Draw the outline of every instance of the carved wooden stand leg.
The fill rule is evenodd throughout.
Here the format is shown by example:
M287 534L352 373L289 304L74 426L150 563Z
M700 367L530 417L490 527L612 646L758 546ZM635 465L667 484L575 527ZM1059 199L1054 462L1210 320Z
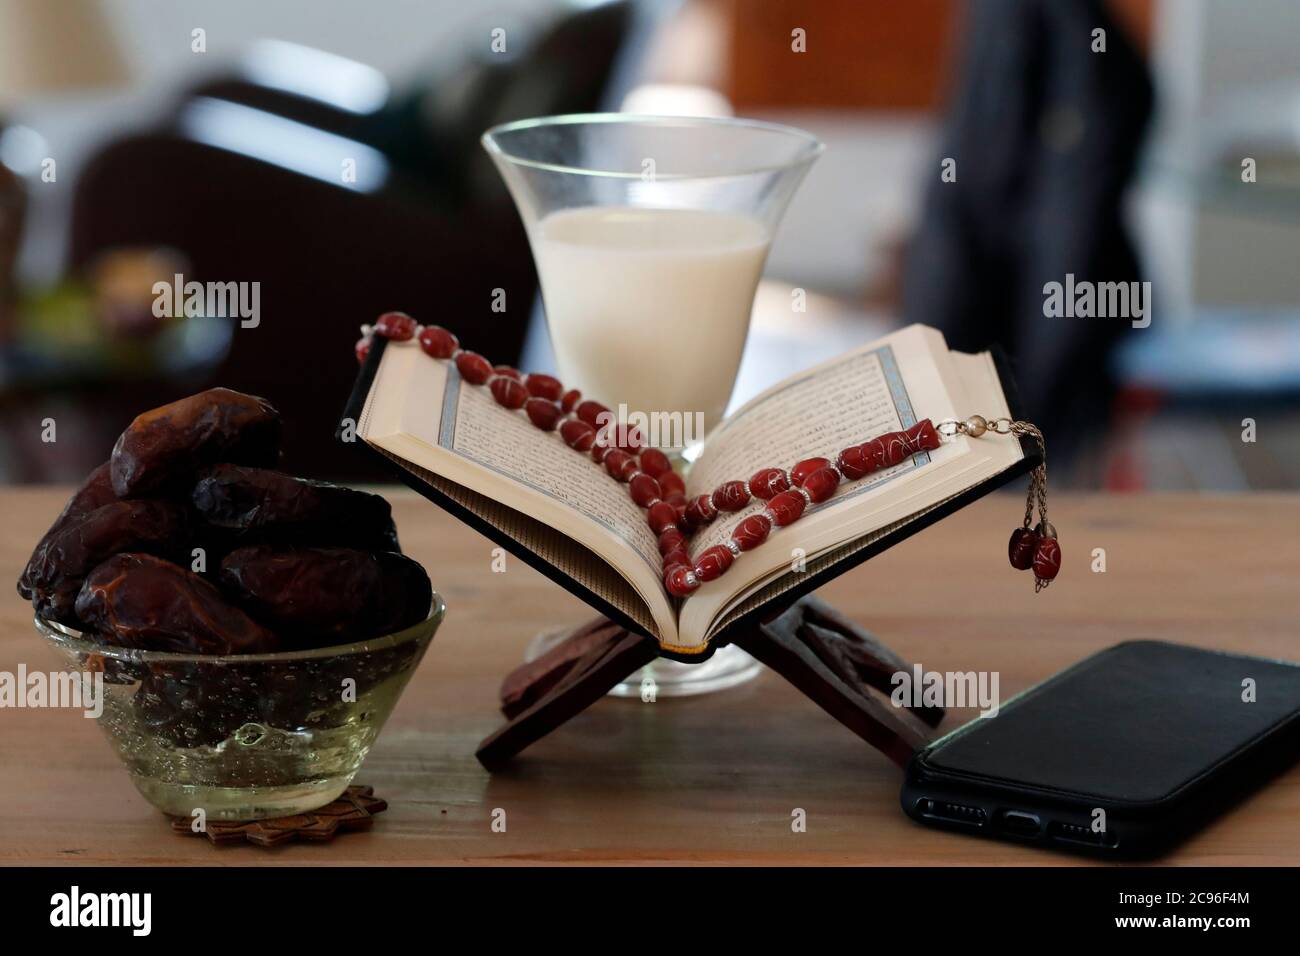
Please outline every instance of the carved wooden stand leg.
M658 656L658 642L649 637L631 633L603 617L577 629L574 634L537 659L518 668L507 676L501 687L502 709L509 722L481 742L475 755L488 771L497 770L514 756L600 699L613 687Z
M945 716L942 707L898 708L888 702L893 673L912 670L912 665L823 601L809 595L783 612L732 637L733 642L783 677L840 722L901 766L930 739L930 732ZM631 633L602 617L581 627L546 654L508 674L501 688L502 709L509 722L482 742L476 754L489 771L500 768L514 756L601 698L607 691L658 656L658 643L651 638Z
M912 670L912 665L825 602L809 595L775 618L735 638L736 644L786 679L838 721L903 767L915 750L929 742L931 729L940 723L944 715L943 707L897 707L888 701L893 673Z

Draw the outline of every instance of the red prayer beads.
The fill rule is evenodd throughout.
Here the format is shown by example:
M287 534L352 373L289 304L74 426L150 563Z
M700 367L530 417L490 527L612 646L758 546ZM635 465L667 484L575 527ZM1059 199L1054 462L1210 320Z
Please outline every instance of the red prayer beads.
M796 490L780 493L768 502L766 511L774 524L783 527L789 525L802 516L808 501L803 494Z
M1008 546L1009 560L1012 567L1018 570L1027 570L1032 566L1039 539L1037 533L1026 527L1020 527L1013 530Z
M749 479L748 484L750 492L754 497L766 500L781 492L789 489L790 481L785 471L779 468L765 468L757 472Z
M664 501L660 501L655 503L648 508L647 519L650 526L656 535L661 535L664 531L678 526L678 516L675 508L670 504Z
M531 373L523 380L530 395L555 402L561 401L564 391L563 387L558 379L552 376L538 373Z
M574 412L578 418L595 428L601 425L600 416L609 414L609 409L597 402L589 400L583 400L576 405Z
M1031 472L1022 526L1013 530L1008 542L1008 559L1015 570L1034 570L1036 592L1050 585L1060 571L1062 560L1061 548L1054 528L1047 518L1047 486L1045 441L1041 431L1031 423L1003 417L990 420L976 414L962 421L946 420L939 427L943 435L954 437L960 435L977 438L989 432L1013 436L1020 440L1028 439L1039 445L1040 459ZM1037 525L1030 529L1035 509L1040 517Z
M527 400L524 404L524 409L529 418L536 427L545 431L553 431L557 426L561 413L559 408L554 402L534 397Z
M1053 580L1059 572L1061 560L1061 553L1059 542L1054 538L1040 538L1033 557L1032 567L1037 579L1048 581Z
M390 312L382 314L377 320L374 329L375 334L388 339L398 341L407 341L415 336L417 328L417 324L413 318L403 312Z
M629 492L634 502L640 507L644 508L662 498L662 491L656 479L642 471L631 476L628 481L629 485Z
M765 511L749 516L741 521L732 532L731 539L740 551L748 551L761 545L769 536L773 522L769 512Z
M657 478L666 497L685 494L685 484L681 476L669 468L669 469L661 473Z
M1040 590L1048 585L1058 574L1061 566L1062 554L1054 527L1043 519L1033 531L1026 526L1014 530L1009 543L1009 556L1012 566L1019 570L1032 569L1036 580L1036 589Z
M719 513L712 503L712 495L703 494L689 501L685 511L685 518L692 529L702 528L711 522Z
M489 387L492 394L499 404L512 410L522 408L528 399L528 394L526 389L519 381L513 378L499 375L491 380Z
M710 500L713 507L719 511L735 512L741 510L749 503L751 496L745 482L732 480L720 485L712 494Z
M802 517L808 506L830 500L843 480L854 481L941 445L940 433L929 419L842 450L834 460L816 456L798 461L788 471L775 467L760 469L746 481L732 480L687 501L685 484L662 451L645 446L638 430L612 425L608 407L583 397L577 389L566 390L556 377L536 373L525 375L508 366L493 367L481 354L460 349L455 335L437 326L421 326L404 313L392 312L383 314L355 346L359 362L369 355L371 333L399 342L415 338L420 348L433 358L451 360L466 383L487 386L496 402L509 410L522 410L541 431L557 431L568 447L588 455L618 481L627 483L631 499L646 512L647 522L657 538L664 569L664 585L670 594L682 598L725 573L740 553L762 546L775 528L787 526ZM1040 588L1056 576L1060 566L1060 548L1050 524L1031 531L1027 526L1015 530L1008 545L1012 566L1034 570ZM692 562L685 532L707 527L720 513L742 511L755 499L767 502L764 508L739 520L726 544L708 547ZM976 437L984 432L960 428L962 432Z
M455 364L460 374L467 382L477 385L485 384L492 377L494 370L488 361L480 354L468 351L461 351L456 355Z
M622 482L628 482L634 474L639 472L636 461L633 456L622 450L614 449L605 456L603 463L608 473L616 479Z
M801 486L809 475L821 468L830 464L828 459L819 457L801 460L790 469L789 478L790 484L796 487Z
M665 586L669 593L678 597L686 597L699 587L699 581L693 570L685 565L675 565L668 568L665 574Z
M425 326L419 334L418 341L422 350L431 357L438 359L451 359L460 347L456 336L443 328L435 326Z
M654 448L647 448L640 453L640 460L643 470L652 477L656 478L672 470L671 462L663 452Z
M811 503L821 503L832 496L840 481L840 472L832 466L828 465L818 469L808 476L802 483L802 488L807 493Z
M665 529L658 537L658 544L661 555L666 555L670 552L686 546L686 537L677 527L673 526Z
M693 567L695 576L698 580L707 582L721 576L733 563L735 556L729 548L721 545L716 545L705 550Z
M567 419L561 424L560 429L561 436L569 447L584 453L590 450L596 438L596 430L586 423L575 419Z

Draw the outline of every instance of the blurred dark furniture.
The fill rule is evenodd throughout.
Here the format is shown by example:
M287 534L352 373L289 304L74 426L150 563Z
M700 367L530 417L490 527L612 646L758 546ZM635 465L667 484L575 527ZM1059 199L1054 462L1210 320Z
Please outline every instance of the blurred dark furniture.
M313 82L267 85L244 73L213 78L186 93L152 128L111 143L91 161L76 189L72 235L72 267L86 266L101 250L122 245L175 246L193 263L187 280L260 282L260 326L235 329L228 357L213 381L266 396L287 418L286 465L302 473L348 478L369 476L362 456L340 453L332 432L357 370L352 348L359 325L392 308L453 329L465 345L501 362L516 362L536 291L536 278L522 225L477 139L493 123L534 115L595 110L639 21L633 2L615 2L569 12L528 36L514 29L508 57L489 52L487 27L415 88L364 114L300 92ZM214 383L167 383L163 401ZM507 311L491 311L494 289L505 289ZM345 160L356 162L356 182L344 182Z

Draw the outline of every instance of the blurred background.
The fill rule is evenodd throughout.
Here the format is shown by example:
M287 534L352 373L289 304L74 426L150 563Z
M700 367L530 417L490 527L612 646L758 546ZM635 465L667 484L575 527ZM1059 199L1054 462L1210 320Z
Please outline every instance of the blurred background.
M551 362L524 230L477 139L490 124L528 116L600 110L745 116L802 126L827 143L776 235L734 400L804 366L913 320L940 326L956 348L1005 347L1016 365L1024 413L1048 432L1054 481L1082 488L1234 490L1300 488L1300 5L1293 0L838 0L507 0L467 4L456 0L168 0L0 0L0 482L76 481L106 458L116 435L138 411L218 383L269 397L290 420L286 453L294 472L347 479L378 477L362 456L340 449L332 433L357 369L352 349L360 324L394 307L447 327L495 361L543 371ZM256 328L213 315L155 318L153 285L182 273L187 280L260 283ZM1151 283L1150 311L1140 319L1044 315L1043 284L1067 280ZM44 419L57 421L58 442L41 441ZM806 290L807 311L792 312L792 289ZM507 311L492 311L493 289L506 290Z

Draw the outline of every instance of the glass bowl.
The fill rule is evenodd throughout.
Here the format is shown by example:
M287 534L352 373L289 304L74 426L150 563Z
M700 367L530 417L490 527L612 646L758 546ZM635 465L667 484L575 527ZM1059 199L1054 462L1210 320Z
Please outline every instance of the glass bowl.
M305 813L328 804L343 793L364 760L445 615L445 604L435 591L430 616L419 624L386 636L345 645L268 654L219 656L145 651L107 646L86 640L79 632L36 617L36 629L62 657L64 669L83 680L102 681L103 705L98 720L142 796L168 815L192 817L201 809L205 820L243 821Z

